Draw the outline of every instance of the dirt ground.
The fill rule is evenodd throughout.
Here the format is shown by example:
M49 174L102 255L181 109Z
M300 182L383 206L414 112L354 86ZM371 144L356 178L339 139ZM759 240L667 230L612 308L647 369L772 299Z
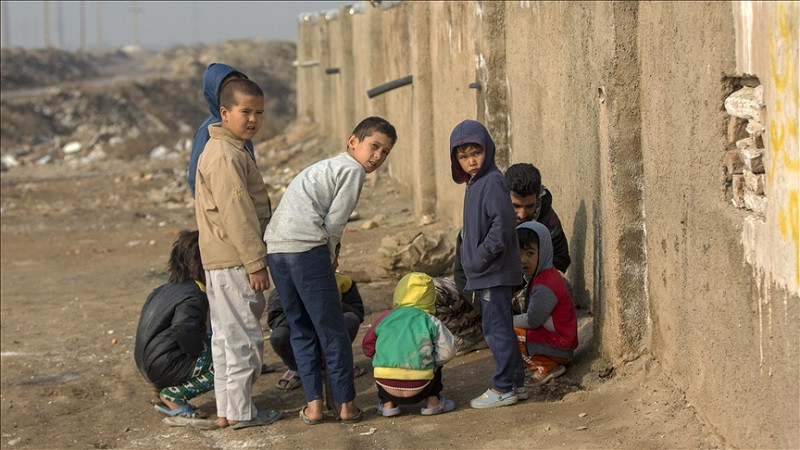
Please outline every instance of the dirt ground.
M437 417L423 417L411 406L396 418L375 416L376 390L370 373L356 380L357 402L367 413L364 421L353 426L330 422L310 428L297 417L304 398L301 388L287 393L274 387L282 370L262 376L255 386L255 401L259 407L284 410L284 419L269 427L204 431L163 426L162 415L151 408L155 395L137 372L133 359L134 334L143 300L152 289L165 281L164 268L175 232L195 225L191 205L165 208L156 195L182 175L184 161L143 159L131 162L105 161L84 167L52 166L17 167L2 174L2 337L0 344L2 363L0 419L3 448L244 448L263 447L400 448L425 447L487 448L506 447L625 447L670 448L725 447L724 442L702 422L680 392L670 386L654 361L638 360L605 376L608 369L591 355L591 317L581 318L583 346L567 373L515 406L491 410L472 410L467 402L486 388L494 365L487 349L456 358L444 368L444 394L456 401L457 410ZM375 253L383 236L420 227L399 187L380 174L366 183L357 211L363 220L351 222L343 241L341 269L354 275L369 310L356 344L376 315L389 305L394 280L377 267ZM192 401L207 415L215 414L212 392ZM379 228L361 230L361 221L380 215ZM370 367L357 344L353 347L357 365ZM273 366L281 364L267 344L266 361ZM447 229L448 225L435 223L426 227Z
M654 360L642 359L614 368L592 354L592 318L580 310L581 347L566 374L532 393L531 398L514 406L492 410L472 410L467 403L487 388L494 366L488 349L457 357L444 368L444 394L456 402L457 410L435 417L422 417L417 407L404 407L402 415L388 419L374 414L377 392L370 372L356 380L357 404L366 411L364 422L348 426L331 421L311 428L300 420L297 412L305 402L302 389L285 392L274 386L285 368L266 343L266 362L279 370L262 376L254 387L256 405L263 408L284 410L284 419L268 427L206 431L169 427L160 422L164 416L153 410L154 392L140 375L133 361L134 334L143 302L152 289L165 282L165 263L178 230L195 228L194 212L184 180L188 154L175 158L153 159L143 156L71 163L61 160L42 165L26 163L0 173L0 427L2 448L433 448L612 447L635 448L714 448L727 446L667 380ZM364 332L377 315L390 306L392 289L396 281L377 265L377 251L383 237L407 230L444 230L455 237L453 224L419 225L410 200L382 169L367 179L357 211L361 219L350 223L344 236L339 268L357 281L368 314L354 346L355 364L370 369L359 345ZM297 124L275 139L257 146L259 164L272 188L273 208L290 178L309 163L338 152L344 145L314 134L312 124ZM212 392L192 401L208 417L216 414ZM360 225L373 219L379 227L366 230Z

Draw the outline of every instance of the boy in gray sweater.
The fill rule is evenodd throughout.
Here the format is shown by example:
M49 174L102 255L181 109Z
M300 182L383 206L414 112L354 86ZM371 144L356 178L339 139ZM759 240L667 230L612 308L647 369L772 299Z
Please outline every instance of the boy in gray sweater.
M332 263L347 222L357 203L366 175L380 167L388 156L397 139L395 128L386 120L378 117L369 117L358 124L347 140L347 151L336 156L313 164L297 175L288 186L267 228L264 239L267 243L269 267L291 330L291 342L300 377L306 396L307 406L301 409L300 416L307 425L323 422L323 398L320 348L324 355L336 410L342 422L353 423L361 420L362 412L356 407L351 344L345 325Z

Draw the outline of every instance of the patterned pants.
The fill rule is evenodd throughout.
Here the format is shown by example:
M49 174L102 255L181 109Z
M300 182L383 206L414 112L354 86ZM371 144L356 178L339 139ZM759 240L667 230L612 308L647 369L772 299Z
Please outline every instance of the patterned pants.
M173 403L180 404L185 404L190 400L206 392L213 390L214 386L214 369L211 355L208 350L204 350L198 358L193 371L190 377L180 385L164 388L158 393Z

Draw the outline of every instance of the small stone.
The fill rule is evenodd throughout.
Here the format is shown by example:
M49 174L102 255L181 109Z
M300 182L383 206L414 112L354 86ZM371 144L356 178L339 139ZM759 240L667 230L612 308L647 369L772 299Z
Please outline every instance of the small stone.
M588 414L584 412L581 413L577 416L580 418L586 417Z
M62 147L62 152L65 154L70 154L78 152L82 149L82 145L79 141L74 141L67 144Z
M112 338L111 340L111 344L114 345L116 345L118 343L118 339L116 338Z
M361 226L361 229L366 230L368 230L373 229L378 227L378 225L375 221L371 220L367 220L369 221L365 221Z
M434 216L430 215L423 215L420 220L420 225L425 226L431 224L435 222L435 220Z
M580 426L576 428L576 431L583 431L588 429L588 427L586 426Z

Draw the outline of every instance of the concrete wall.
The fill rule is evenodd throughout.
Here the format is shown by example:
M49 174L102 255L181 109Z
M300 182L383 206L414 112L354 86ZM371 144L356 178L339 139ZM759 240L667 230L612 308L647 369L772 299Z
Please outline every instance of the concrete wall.
M433 214L455 225L460 224L464 190L451 180L448 141L453 126L467 117L487 124L498 146L498 164L503 169L515 162L531 162L540 168L569 240L572 264L568 272L577 290L576 303L593 312L597 351L619 365L646 355L656 358L702 416L735 446L800 448L800 296L800 150L798 146L800 5L783 2L406 2L374 7L368 2L343 25L300 23L299 59L328 46L330 52L351 45L352 64L345 64L352 84L325 85L324 72L298 68L298 113L324 125L331 106L308 100L304 90L333 103L349 128L366 115L379 114L397 125L399 140L383 173L399 179L414 198L416 215ZM755 131L763 158L763 212L734 207L729 197L732 187L724 155L731 155L731 119L723 103L738 87L760 83L764 93L759 120L767 129ZM414 83L368 100L366 89L411 74Z

